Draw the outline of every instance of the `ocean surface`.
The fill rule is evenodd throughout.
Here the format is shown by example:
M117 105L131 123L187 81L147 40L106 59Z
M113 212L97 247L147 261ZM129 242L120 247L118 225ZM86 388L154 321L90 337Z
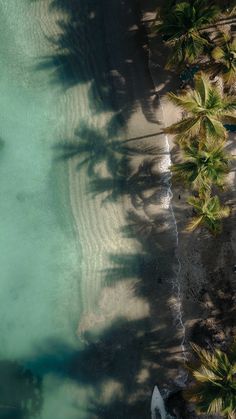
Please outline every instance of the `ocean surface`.
M112 2L105 8L105 1L77 0L0 0L0 264L1 268L0 285L0 419L126 419L149 418L151 392L157 380L155 370L167 356L167 348L176 330L170 311L165 312L166 292L176 286L172 282L163 288L163 280L173 278L178 268L174 255L176 236L173 214L169 209L170 194L168 180L168 149L165 137L158 137L162 157L154 161L153 144L149 144L144 157L138 148L121 147L120 142L147 135L153 135L161 130L150 99L153 87L147 68L145 49L136 34L139 18L136 1ZM155 218L156 211L160 212L158 224ZM158 171L165 172L160 181ZM130 164L126 155L135 159Z
M49 369L50 358L61 342L66 342L71 351L77 343L75 335L80 310L78 277L80 269L80 255L71 220L68 198L65 193L68 183L66 168L59 167L55 162L53 147L64 122L58 108L61 93L49 83L47 72L36 71L37 51L32 34L32 24L37 29L38 22L29 19L29 1L2 0L0 4L1 13L0 54L1 75L0 80L0 135L2 143L1 154L0 220L1 228L0 250L1 272L0 315L1 319L0 334L1 338L0 361L1 379L0 418L16 418L34 417L33 412L41 411L41 418L76 418L67 409L73 390L73 382L68 384ZM42 374L45 367L45 377L37 381L37 376ZM28 364L33 374L24 372ZM58 353L60 364L63 354Z

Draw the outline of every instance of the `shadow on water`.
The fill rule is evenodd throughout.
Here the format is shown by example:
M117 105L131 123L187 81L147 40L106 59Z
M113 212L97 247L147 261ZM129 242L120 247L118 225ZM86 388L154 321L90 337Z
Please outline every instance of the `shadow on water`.
M163 361L170 368L175 367L174 352L165 351L165 342L159 338L164 325L160 324L158 330L151 330L148 318L130 321L125 318L118 318L99 335L99 341L87 331L85 336L87 344L82 350L73 350L64 343L56 340L46 341L41 348L37 348L37 357L26 361L28 368L35 372L43 375L52 374L61 379L68 379L75 382L84 389L89 389L92 385L95 390L95 396L87 401L87 417L104 419L109 417L119 419L126 419L149 418L150 400L146 394L151 395L152 388L150 384L155 384ZM104 391L110 394L104 399ZM159 351L158 361L160 365L156 362Z
M0 360L0 419L30 419L40 413L43 401L42 392L42 384L41 380L37 375L33 375L31 371L23 367L19 363L12 361L8 361Z

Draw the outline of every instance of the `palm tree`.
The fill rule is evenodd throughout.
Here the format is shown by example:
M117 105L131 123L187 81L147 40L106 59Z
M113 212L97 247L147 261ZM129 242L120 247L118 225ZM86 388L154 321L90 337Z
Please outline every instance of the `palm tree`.
M235 17L236 15L236 11L235 0L218 0L219 5L222 12L223 12L223 16L228 17Z
M177 4L172 1L168 1L168 7L163 7L160 14L156 18L153 27L153 31L157 33L164 34L163 37L168 46L172 47L171 55L167 63L167 67L174 67L178 64L182 64L185 62L194 63L199 56L203 53L204 48L208 46L209 42L199 30L204 26L214 22L219 13L219 8L207 0L192 0L190 1L183 1Z
M212 184L222 187L224 183L225 176L229 171L231 156L225 153L223 146L212 148L199 149L196 145L188 145L183 150L183 162L171 165L171 170L176 179L180 179L195 189L199 189L200 191L209 190Z
M220 74L227 85L231 85L236 83L236 37L234 37L228 33L221 32L217 36L215 40L217 46L212 50L211 55L214 61L213 65L210 70L214 76Z
M194 209L196 215L190 222L187 227L187 231L194 231L197 227L202 226L206 227L213 235L220 233L221 229L221 220L229 215L230 211L229 207L225 206L222 206L218 197L219 196L210 196L210 193L205 193L197 197L189 197L188 202Z
M199 136L199 138L210 138L214 140L221 139L221 141L226 138L226 130L222 124L225 122L236 124L236 96L229 94L224 94L219 84L211 82L206 74L202 73L198 73L195 77L195 89L190 89L178 95L169 92L167 95L168 100L173 103L188 115L180 121L171 125L165 129L165 132L175 134L177 140L184 141L188 140L189 138Z
M236 351L234 346L228 354L216 349L213 353L201 348L197 344L192 344L192 347L200 362L200 366L192 365L188 366L195 381L195 382L191 388L185 392L186 397L196 404L197 409L199 413L216 414L220 414L228 418L234 419L236 414Z

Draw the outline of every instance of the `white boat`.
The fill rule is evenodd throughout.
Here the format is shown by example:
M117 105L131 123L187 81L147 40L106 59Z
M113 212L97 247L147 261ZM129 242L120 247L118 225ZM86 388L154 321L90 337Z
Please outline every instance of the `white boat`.
M164 401L157 386L155 386L153 390L151 401L151 419L167 419L167 416L165 408Z

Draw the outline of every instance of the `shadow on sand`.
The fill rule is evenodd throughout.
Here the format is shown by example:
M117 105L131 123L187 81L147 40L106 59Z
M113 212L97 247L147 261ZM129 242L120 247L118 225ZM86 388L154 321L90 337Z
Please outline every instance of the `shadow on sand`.
M101 203L115 202L126 196L131 205L126 215L126 224L118 234L136 240L139 244L140 252L130 254L125 248L122 254L109 254L111 268L105 269L103 273L104 283L108 287L113 287L121 281L132 281L133 295L147 303L149 310L148 316L139 320L129 320L125 318L118 318L95 338L86 331L83 336L88 346L77 353L72 353L58 343L52 343L51 355L34 360L30 367L34 369L37 362L40 372L44 367L46 374L51 367L56 373L69 374L69 377L84 386L94 386L97 392L96 398L88 402L88 411L92 418L142 419L150 417L150 399L153 387L157 383L173 386L172 379L177 377L181 363L180 341L182 332L174 322L169 306L169 299L172 292L171 280L175 277L178 266L175 254L176 239L169 210L163 210L162 215L158 212L149 215L148 208L158 203L160 190L168 188L169 172L159 173L156 166L160 158L152 140L141 145L138 139L130 142L113 140L104 132L99 132L84 125L76 132L75 141L58 144L55 149L56 158L60 160L75 159L75 169L80 177L83 169L88 177L88 192L92 197L102 194ZM105 385L110 387L111 396L109 400L104 401ZM98 169L100 164L105 166L107 175L102 177ZM140 163L134 166L133 159L140 159ZM62 356L54 356L62 351Z
M158 124L155 111L155 106L154 86L148 68L148 61L147 36L141 20L141 15L138 0L104 0L100 1L88 0L51 0L50 13L57 12L61 13L60 18L57 22L59 29L59 34L48 39L55 47L55 55L42 57L37 70L52 69L52 81L67 89L79 84L90 83L89 97L91 109L98 114L102 112L112 110L114 114L110 122L108 133L112 133L120 125L124 126L139 106L146 120L154 124ZM109 26L107 22L113 22Z
M149 306L149 314L141 319L132 320L118 317L95 337L88 331L82 334L87 345L75 352L62 342L50 341L43 343L34 359L25 360L26 365L36 373L43 375L50 373L73 380L85 388L93 386L97 396L88 401L87 410L88 418L111 419L150 419L150 398L155 383L170 385L170 380L176 377L181 358L180 344L181 332L173 320L169 302L172 291L172 279L176 276L177 262L175 255L176 239L170 210L164 208L158 216L148 210L160 201L160 193L168 191L169 171L160 173L158 169L162 152L156 145L156 138L139 137L124 141L117 139L117 135L125 126L139 106L146 121L159 125L156 115L157 98L153 96L154 88L148 69L148 55L146 34L142 24L137 0L66 0L51 0L51 12L60 11L64 17L58 23L61 34L49 40L56 46L56 54L42 59L37 70L52 69L53 81L68 89L79 84L90 83L89 97L90 105L96 114L106 111L113 111L113 116L104 130L99 131L86 124L81 124L71 141L66 140L54 147L57 161L73 159L75 170L82 176L84 170L88 178L88 193L92 198L101 194L101 203L115 202L126 197L129 202L125 227L120 231L120 235L135 239L141 250L129 255L125 248L123 254L110 254L111 268L103 271L106 287L114 287L117 283L135 278L133 282L133 294ZM114 24L106 25L111 19ZM104 397L110 390L110 396Z
M41 347L37 348L37 357L25 361L29 369L42 375L52 374L60 379L68 379L74 381L84 389L94 387L94 397L87 401L87 412L84 417L104 419L106 418L127 419L149 418L151 390L150 383L155 384L163 361L170 368L175 367L175 352L169 353L165 348L165 342L160 340L161 324L158 330L150 330L149 319L130 321L126 319L119 318L109 327L103 330L98 340L87 332L86 337L87 345L82 349L77 351L72 349L64 343L56 340L49 340L43 343ZM106 386L114 391L110 399L103 401L103 393ZM162 353L158 357L159 366L157 359L157 353Z

